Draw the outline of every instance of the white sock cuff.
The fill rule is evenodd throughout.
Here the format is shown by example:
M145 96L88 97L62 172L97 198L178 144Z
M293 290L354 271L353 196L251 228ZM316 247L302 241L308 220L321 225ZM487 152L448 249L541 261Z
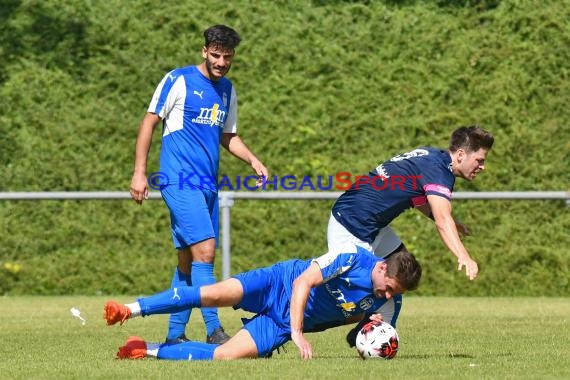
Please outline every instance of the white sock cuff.
M147 347L147 357L152 357L156 358L158 355L158 351L161 345L162 344L156 343L150 343L148 342L146 343Z
M135 303L126 304L125 306L129 308L131 312L131 318L133 317L137 317L141 315L141 308L139 303L137 302L133 302Z

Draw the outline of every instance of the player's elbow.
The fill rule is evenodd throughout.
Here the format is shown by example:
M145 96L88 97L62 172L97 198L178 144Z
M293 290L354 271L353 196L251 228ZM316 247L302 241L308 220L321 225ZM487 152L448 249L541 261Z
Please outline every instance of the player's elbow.
M307 281L302 278L303 277L297 277L293 282L293 289L303 289L307 288Z

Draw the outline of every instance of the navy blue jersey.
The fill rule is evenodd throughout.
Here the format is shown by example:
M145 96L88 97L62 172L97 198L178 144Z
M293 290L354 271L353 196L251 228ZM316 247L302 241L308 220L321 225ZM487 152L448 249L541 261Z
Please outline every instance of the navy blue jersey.
M380 229L388 225L405 210L426 203L426 195L438 195L450 200L455 180L451 167L451 157L448 151L429 147L423 147L394 157L378 166L360 180L352 184L351 188L341 195L332 207L332 215L352 234L365 242L372 243Z

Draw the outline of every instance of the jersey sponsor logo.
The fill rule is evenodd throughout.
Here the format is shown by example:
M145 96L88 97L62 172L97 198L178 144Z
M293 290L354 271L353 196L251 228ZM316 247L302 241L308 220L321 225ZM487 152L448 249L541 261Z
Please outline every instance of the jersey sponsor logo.
M353 302L348 302L343 294L342 290L338 289L331 289L328 283L325 287L331 296L332 296L338 301L337 306L341 308L344 316L349 317L356 309L356 304Z
M347 303L347 300L346 300L344 295L340 289L331 289L329 285L327 283L326 287L329 293L342 304Z
M212 109L211 120L212 125L216 122L218 113L219 106L216 102L214 105Z
M340 306L343 310L347 312L351 312L355 310L356 308L356 306L354 302L346 302L348 303L344 303L340 304Z
M223 127L226 117L226 112L220 109L220 105L217 103L215 103L212 108L200 108L200 113L197 117L192 119L192 122L198 124L204 124L206 125Z
M168 74L168 78L169 77L171 82L175 82L174 81L177 77L177 76L172 74Z

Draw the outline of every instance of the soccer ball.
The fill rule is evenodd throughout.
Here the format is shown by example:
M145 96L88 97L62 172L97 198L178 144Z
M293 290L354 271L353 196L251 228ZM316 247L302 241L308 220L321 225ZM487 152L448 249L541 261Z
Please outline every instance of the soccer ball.
M361 358L365 360L378 358L387 360L395 357L399 346L399 339L396 331L390 324L383 322L372 321L363 326L363 327L358 333L356 339L356 348Z

